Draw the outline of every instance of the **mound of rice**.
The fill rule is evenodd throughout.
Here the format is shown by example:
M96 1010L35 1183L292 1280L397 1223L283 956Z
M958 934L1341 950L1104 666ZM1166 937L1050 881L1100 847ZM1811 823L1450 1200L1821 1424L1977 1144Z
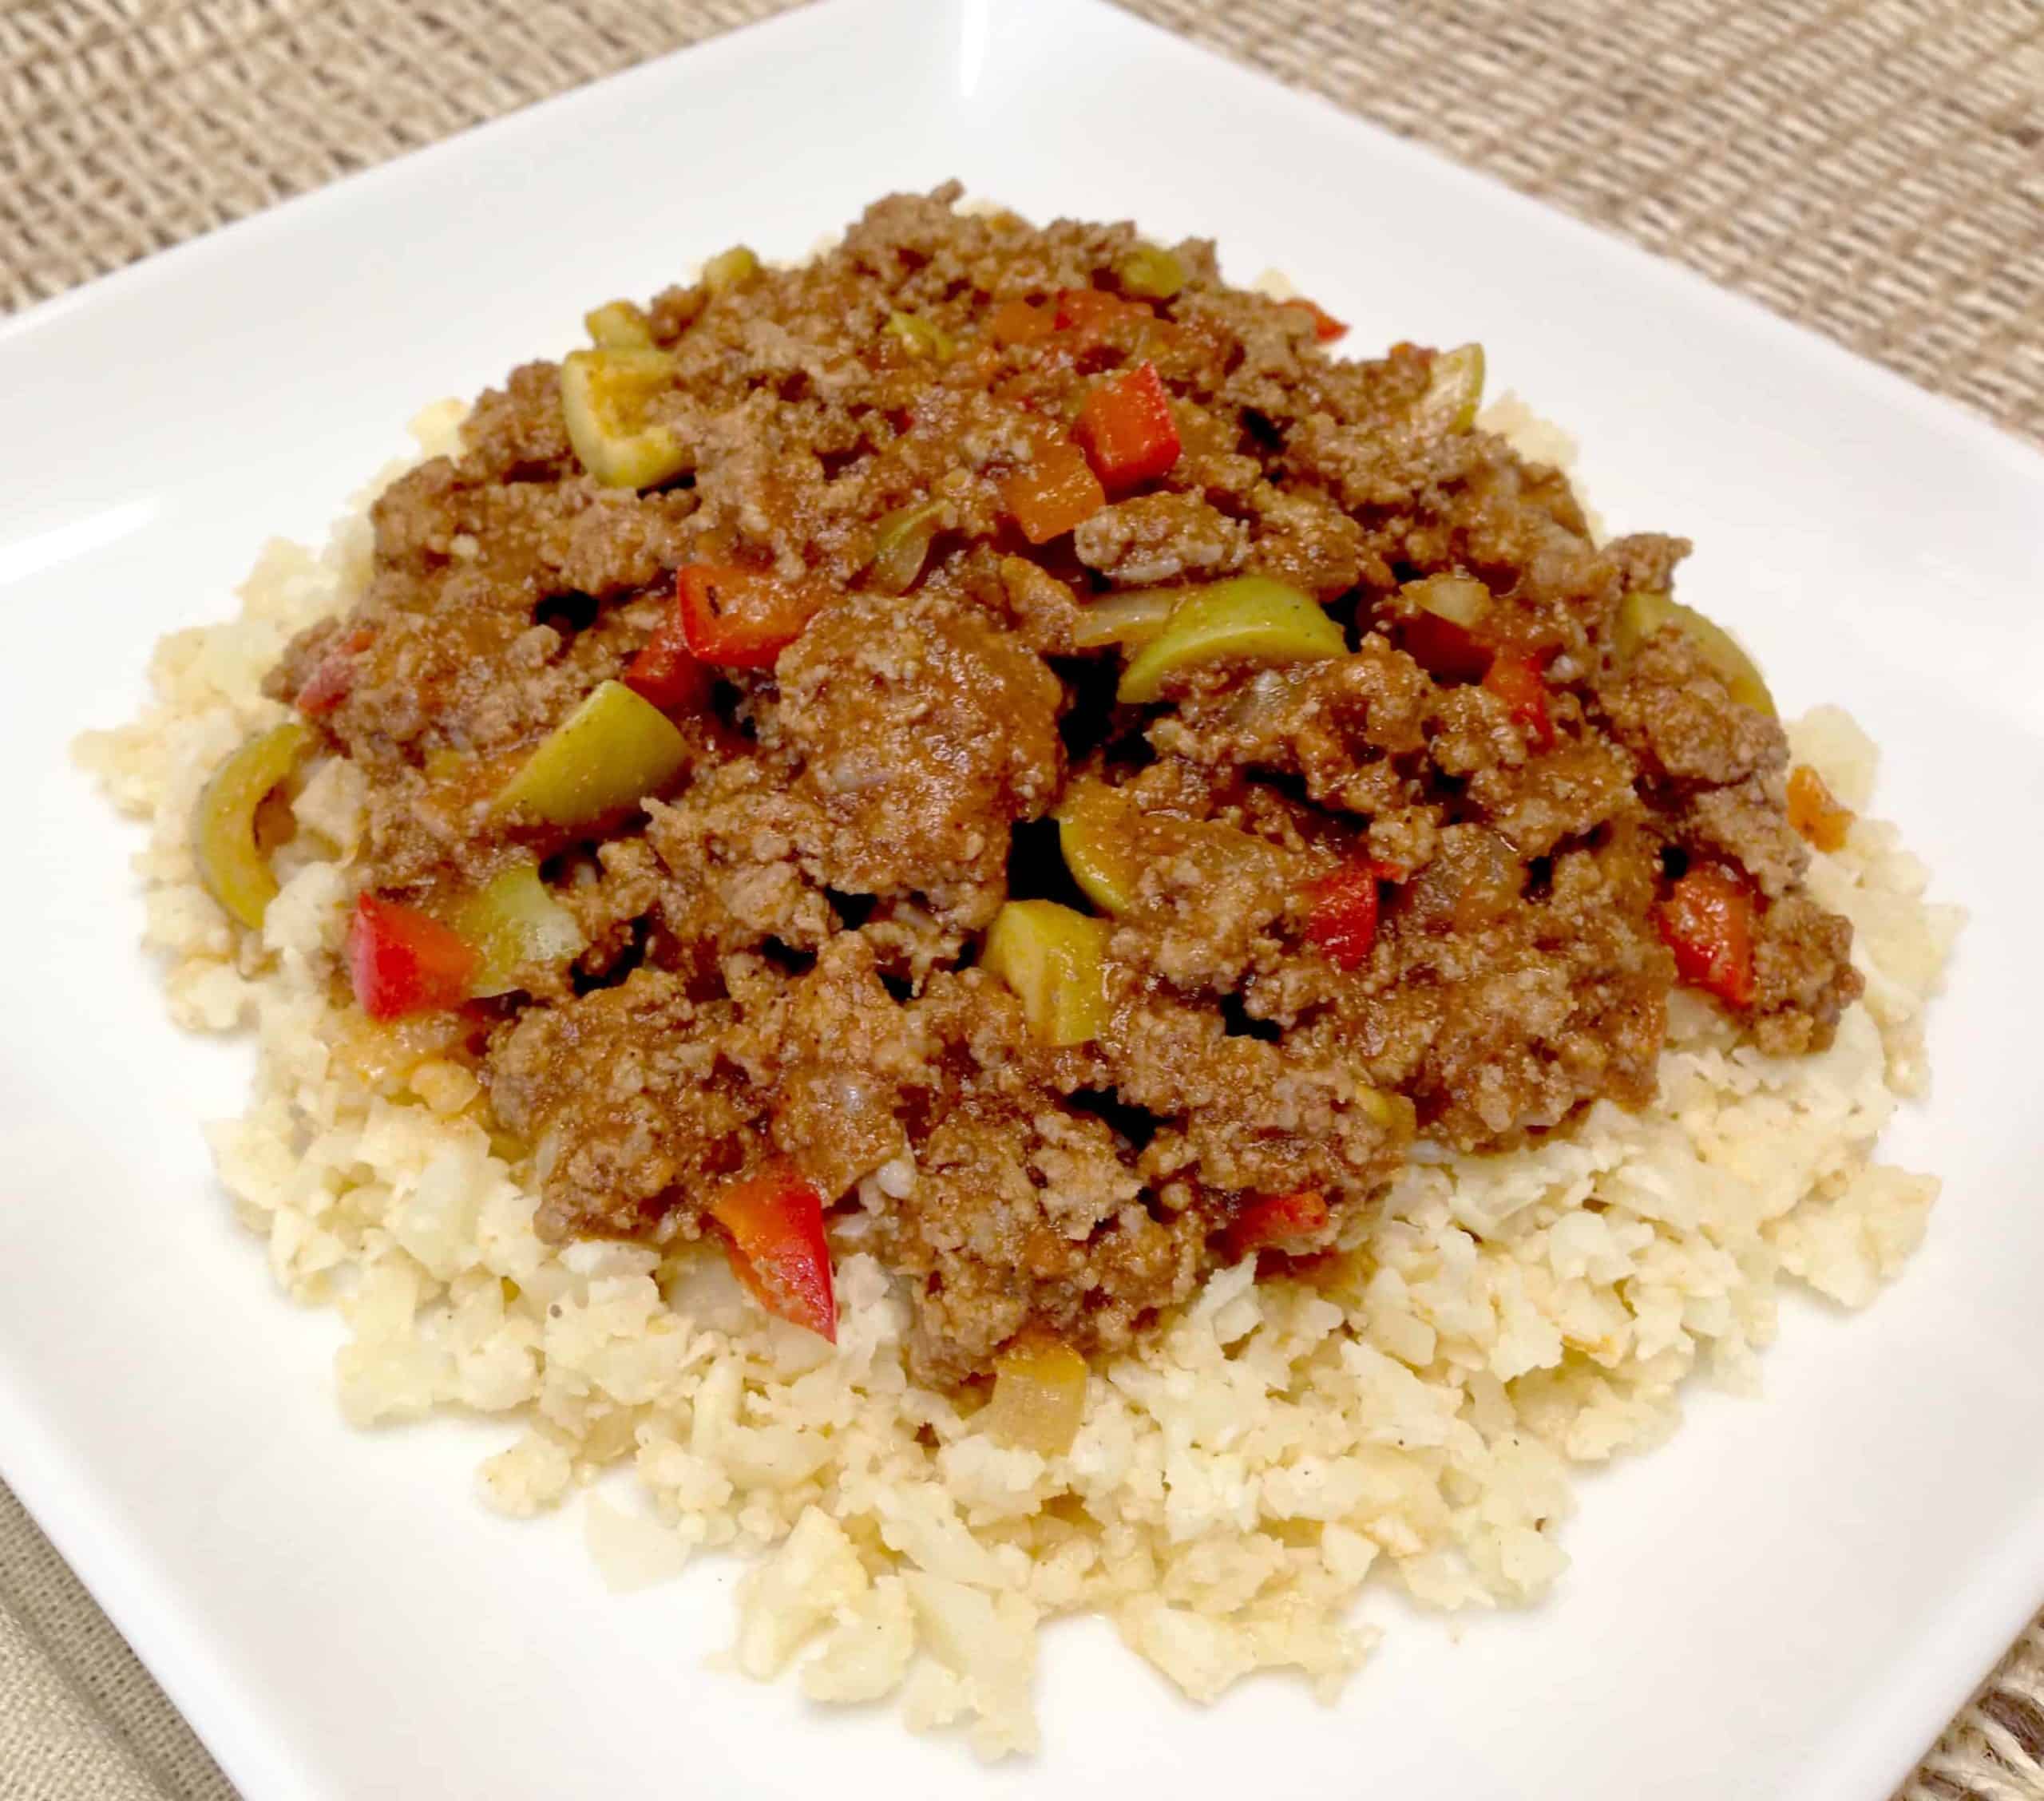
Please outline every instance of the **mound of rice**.
M714 1250L666 1257L623 1245L542 1243L513 1146L493 1139L480 1087L427 1024L376 1028L335 997L335 960L353 893L363 801L352 766L329 759L311 773L262 934L240 940L199 884L187 833L199 788L244 737L286 716L258 685L293 631L350 602L367 577L371 537L358 511L321 554L272 543L243 589L240 618L164 639L151 665L157 702L133 725L82 738L78 752L121 808L152 824L137 865L176 1021L212 1033L256 1027L259 1067L248 1112L208 1132L221 1182L295 1298L339 1308L353 1332L335 1370L341 1407L359 1425L419 1418L445 1403L504 1419L507 1442L478 1474L483 1499L514 1516L580 1503L588 1546L608 1580L629 1586L672 1575L695 1550L739 1546L761 1554L743 1581L734 1661L759 1679L790 1670L818 1703L896 1697L913 1728L960 1724L988 1758L1032 1748L1035 1629L1048 1615L1093 1609L1194 1699L1208 1702L1253 1669L1294 1667L1329 1698L1371 1647L1349 1605L1376 1572L1430 1607L1483 1608L1536 1598L1563 1571L1572 1467L1653 1444L1672 1431L1690 1372L1750 1390L1785 1276L1856 1308L1868 1300L1920 1241L1937 1182L1875 1162L1876 1138L1899 1100L1924 1088L1922 1015L1959 924L1957 909L1924 904L1925 873L1886 825L1862 817L1809 878L1816 900L1852 918L1867 992L1823 1056L1776 1062L1743 1047L1709 1007L1678 994L1657 1107L1637 1116L1600 1103L1567 1136L1508 1156L1434 1157L1409 1169L1337 1277L1313 1287L1226 1270L1142 1352L1094 1371L1083 1427L1068 1455L1050 1459L991 1442L961 1401L910 1383L901 1350L907 1312L851 1221L837 1236L841 1341L836 1348L754 1308ZM1842 712L1823 708L1791 728L1792 746L1856 812L1869 798L1874 749ZM461 409L442 404L414 426L426 454L452 443ZM643 1490L640 1511L611 1505L596 1484L628 1463ZM1486 421L1517 436L1550 429L1515 406Z

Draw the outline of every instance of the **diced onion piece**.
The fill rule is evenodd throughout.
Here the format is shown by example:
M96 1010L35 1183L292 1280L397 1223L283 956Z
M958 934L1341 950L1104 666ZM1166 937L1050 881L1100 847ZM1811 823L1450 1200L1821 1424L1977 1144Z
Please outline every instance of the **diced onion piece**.
M224 910L246 928L258 929L279 886L257 838L256 815L266 798L289 776L314 734L308 726L292 721L250 739L223 762L200 794L193 820L193 849L203 884Z
M1114 645L1135 647L1148 643L1162 631L1175 609L1193 590L1184 588L1161 588L1126 591L1099 598L1084 605L1071 635L1075 648L1088 651Z
M563 360L560 377L564 417L571 446L588 473L604 485L642 489L671 479L692 466L692 452L671 428L646 422L649 399L669 385L675 368L671 355L655 349L604 348L572 352Z
M708 259L702 268L701 281L713 295L722 295L740 287L758 272L760 264L755 252L741 243Z
M1115 265L1115 277L1123 291L1133 297L1151 301L1167 301L1182 290L1187 276L1183 265L1173 251L1143 242L1127 252Z
M982 966L1015 992L1036 1035L1053 1047L1079 1044L1096 1037L1109 1023L1111 1011L1104 986L1106 943L1110 930L1107 923L1049 900L1035 900L1004 903L990 926L981 957Z
M1428 430L1441 433L1461 433L1472 429L1480 405L1485 377L1485 356L1480 343L1469 343L1436 354L1432 364L1430 383L1416 410L1417 418Z
M469 897L455 910L449 924L477 952L479 962L469 988L473 996L487 997L509 992L520 986L519 976L525 969L564 964L585 948L585 939L574 916L548 892L535 863L522 862L505 870Z
M1468 576L1441 576L1428 577L1406 584L1400 592L1428 612L1467 631L1476 631L1487 616L1492 603L1489 592L1483 583Z
M1002 1444L1052 1458L1069 1450L1083 1419L1088 1371L1084 1358L1069 1345L1047 1334L1030 1334L1022 1336L996 1360L993 1394L979 1418L990 1435Z
M895 509L880 520L876 532L874 552L868 567L869 585L877 592L896 596L908 592L920 575L931 543L943 524L947 503L933 499Z
M1241 658L1271 665L1337 657L1346 649L1341 629L1312 598L1296 588L1266 576L1242 576L1194 590L1172 614L1164 630L1140 649L1125 670L1116 692L1118 700L1142 704L1160 699L1167 679L1186 669L1226 658Z
M1733 699L1769 717L1777 717L1777 707L1755 661L1728 631L1702 614L1660 592L1629 592L1622 603L1617 622L1614 647L1621 662L1629 661L1645 643L1662 629L1673 627L1686 637L1708 666L1721 678Z
M653 349L655 342L651 324L642 311L629 300L618 299L595 308L584 315L584 325L593 343L600 348L614 350Z
M618 681L603 683L542 742L496 798L490 810L498 816L514 815L562 827L579 826L628 806L663 789L687 758L686 742L679 730L657 707Z

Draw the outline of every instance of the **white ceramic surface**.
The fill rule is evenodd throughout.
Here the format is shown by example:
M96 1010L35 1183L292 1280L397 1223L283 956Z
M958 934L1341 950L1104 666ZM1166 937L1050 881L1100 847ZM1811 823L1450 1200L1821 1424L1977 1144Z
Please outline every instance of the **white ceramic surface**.
M1698 280L1087 0L841 0L647 67L224 230L0 326L0 588L10 648L0 663L0 745L17 802L0 964L0 1466L251 1798L920 1793L1224 1795L1266 1791L1434 1797L1880 1801L2044 1594L2044 1235L2030 1028L2040 1015L2034 833L2044 779L2044 460L1968 416ZM267 535L316 536L426 398L477 390L525 354L567 346L585 303L640 291L735 238L796 255L881 192L956 175L1036 216L1135 216L1157 235L1212 234L1238 279L1278 264L1357 329L1351 344L1483 338L1494 376L1580 434L1584 479L1614 528L1667 527L1698 540L1685 591L1749 637L1789 705L1845 699L1890 750L1879 802L1975 916L1935 1026L1936 1101L1892 1134L1895 1151L1947 1178L1928 1243L1898 1287L1864 1316L1792 1307L1757 1403L1698 1393L1673 1445L1586 1482L1559 1593L1530 1614L1443 1625L1373 1598L1392 1632L1337 1708L1272 1678L1195 1712L1094 1624L1052 1631L1039 1686L1048 1747L1040 1760L982 1771L957 1742L908 1739L886 1714L830 1715L704 1665L730 1634L728 1564L623 1601L604 1593L568 1522L513 1526L473 1502L469 1470L497 1434L454 1424L362 1436L339 1423L327 1377L336 1324L281 1302L211 1182L196 1122L237 1107L248 1053L183 1039L163 1020L125 860L134 846L65 758L73 730L127 714L155 634L217 613Z

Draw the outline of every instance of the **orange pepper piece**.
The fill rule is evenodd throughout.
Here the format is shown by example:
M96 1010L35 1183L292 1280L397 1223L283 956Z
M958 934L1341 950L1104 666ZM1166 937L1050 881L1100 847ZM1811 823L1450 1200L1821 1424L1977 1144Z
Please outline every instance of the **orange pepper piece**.
M1312 316L1316 340L1323 343L1337 341L1350 330L1348 325L1328 314L1309 298L1298 297L1283 301L1281 304L1305 311Z
M1832 853L1843 848L1855 814L1836 801L1818 773L1808 765L1798 764L1792 770L1787 781L1787 815L1792 825L1804 840L1820 852Z
M1042 449L1029 468L1000 482L1000 489L1004 505L1031 544L1040 545L1071 530L1105 506L1107 497L1100 481L1078 445L1060 440Z
M985 331L989 340L997 344L1025 345L1042 342L1057 329L1058 319L1054 308L1016 298L1000 303L988 318Z

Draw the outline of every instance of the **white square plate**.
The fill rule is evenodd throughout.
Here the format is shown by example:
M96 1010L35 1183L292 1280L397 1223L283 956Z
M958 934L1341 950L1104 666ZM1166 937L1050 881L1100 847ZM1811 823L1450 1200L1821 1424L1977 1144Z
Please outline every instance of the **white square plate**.
M0 902L0 1454L11 1481L251 1797L925 1792L1209 1796L1286 1791L1425 1797L1880 1801L2044 1593L2044 1210L2037 1193L2035 827L2044 778L2044 460L1970 417L1674 268L1087 0L844 0L642 68L182 247L0 327L0 575L11 640L0 676L0 742L19 802ZM1895 1153L1947 1178L1928 1243L1895 1288L1862 1317L1790 1308L1760 1403L1698 1393L1673 1445L1586 1481L1559 1593L1528 1615L1448 1625L1403 1617L1337 1708L1269 1679L1195 1712L1092 1623L1052 1633L1040 1687L1048 1748L1037 1763L978 1772L957 1744L909 1739L887 1714L818 1715L795 1695L703 1668L730 1635L727 1564L624 1601L604 1595L568 1525L509 1526L475 1505L469 1472L493 1433L450 1424L363 1436L339 1423L327 1371L338 1327L279 1300L211 1180L196 1122L238 1110L248 1056L182 1039L164 1019L120 829L65 758L73 730L128 715L157 633L220 612L266 536L316 536L426 398L478 390L527 354L569 343L582 307L617 291L646 292L733 239L797 256L881 192L956 175L1033 216L1135 216L1159 236L1214 235L1238 280L1276 264L1357 329L1352 342L1485 341L1494 377L1580 436L1587 489L1614 529L1665 526L1697 539L1686 590L1754 642L1790 705L1844 699L1888 749L1880 803L1974 916L1934 1029L1937 1098L1893 1134Z

